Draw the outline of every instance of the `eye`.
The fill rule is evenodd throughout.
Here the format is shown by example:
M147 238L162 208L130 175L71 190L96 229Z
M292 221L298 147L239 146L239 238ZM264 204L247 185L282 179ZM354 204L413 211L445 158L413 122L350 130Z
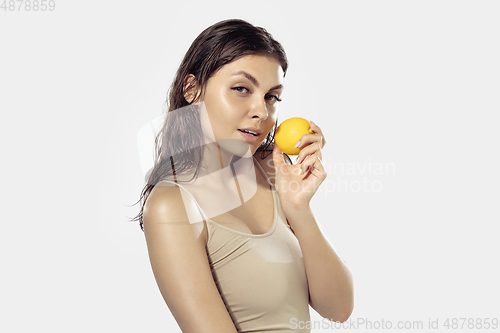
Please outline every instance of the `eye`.
M265 97L266 100L273 102L273 104L276 102L280 102L283 100L279 98L278 95L267 94ZM248 93L250 93L250 91L248 88L241 86L236 87L230 88L233 90L243 94Z
M235 90L236 90L236 91L244 93L250 91L245 87L240 86L236 87L230 89ZM244 90L246 91L243 91Z
M271 100L269 101L280 102L283 100L281 99L276 95L266 95L266 99Z

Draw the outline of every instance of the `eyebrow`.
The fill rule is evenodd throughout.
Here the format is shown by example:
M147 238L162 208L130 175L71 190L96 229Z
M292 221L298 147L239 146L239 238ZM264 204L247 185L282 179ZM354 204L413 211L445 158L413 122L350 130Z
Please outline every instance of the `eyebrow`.
M257 87L259 87L259 84L255 77L248 73L244 71L239 71L239 72L232 74L232 76L241 75L243 75L248 79ZM284 88L282 84L278 84L280 85L275 86L268 90L273 90L282 89Z

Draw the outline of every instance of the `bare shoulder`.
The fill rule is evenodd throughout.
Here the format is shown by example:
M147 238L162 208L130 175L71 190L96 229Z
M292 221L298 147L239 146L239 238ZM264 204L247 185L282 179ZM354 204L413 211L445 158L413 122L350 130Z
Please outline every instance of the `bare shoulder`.
M147 199L144 208L144 215L156 215L166 213L177 215L181 215L182 210L180 209L183 205L183 201L182 196L180 192L180 188L173 184L167 183L158 184L154 186Z
M192 197L186 193L182 194L182 189L174 184L170 183L158 183L150 193L144 206L144 226L145 230L149 228L153 230L165 229L168 224L170 230L168 230L170 234L174 234L179 231L179 226L183 225L192 232L197 241L206 246L208 237L208 233L202 217Z
M165 301L183 332L204 332L208 333L231 332L236 333L236 329L221 297L212 275L206 251L206 244L200 235L199 227L206 224L192 224L189 209L189 201L183 199L191 196L182 195L181 188L172 183L172 186L155 186L146 202L144 212L144 229L151 266L159 289Z

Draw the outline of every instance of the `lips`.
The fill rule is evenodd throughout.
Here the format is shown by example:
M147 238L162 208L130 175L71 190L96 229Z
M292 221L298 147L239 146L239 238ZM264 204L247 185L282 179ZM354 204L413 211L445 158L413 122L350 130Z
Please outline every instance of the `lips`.
M252 131L246 130L247 131L239 129L238 131L240 131L242 133L257 137L260 135L257 133L253 134L255 133L252 133Z
M260 133L256 131L259 134L255 136L251 134L247 133L240 129L239 130L240 134L245 138L247 142L254 143L258 141L260 136Z
M239 129L239 131L246 131L244 130L248 131L253 132L257 134L256 136L260 136L258 135L262 134L262 130L261 132L259 129L251 127L247 128Z

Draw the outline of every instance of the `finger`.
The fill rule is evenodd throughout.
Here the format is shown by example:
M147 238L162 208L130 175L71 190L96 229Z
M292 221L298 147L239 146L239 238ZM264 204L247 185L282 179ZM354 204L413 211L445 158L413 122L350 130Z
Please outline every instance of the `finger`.
M304 160L305 157L312 154L317 154L321 159L322 157L322 152L320 147L320 143L321 142L317 141L301 149L299 153L296 161L299 163Z
M314 166L314 171L319 172L326 175L326 171L325 171L323 163L321 158L317 156L316 155L316 160L313 166Z
M306 156L313 154L315 154L319 157L322 158L322 152L320 147L320 143L321 142L317 141L316 142L309 145L303 148L299 153L294 164L299 164L304 160Z
M326 145L326 140L320 127L314 123L315 122L310 121L311 128L314 132L322 137L321 149L322 148Z
M306 157L303 163L300 165L301 171L299 174L305 175L308 172L314 173L315 171L320 173L324 173L324 168L321 159L317 156L313 154Z
M319 134L303 134L298 142L299 145L295 148L303 148L315 142L321 142L322 138Z
M323 135L321 128L313 122L311 120L310 122L310 126L313 131L318 134Z

